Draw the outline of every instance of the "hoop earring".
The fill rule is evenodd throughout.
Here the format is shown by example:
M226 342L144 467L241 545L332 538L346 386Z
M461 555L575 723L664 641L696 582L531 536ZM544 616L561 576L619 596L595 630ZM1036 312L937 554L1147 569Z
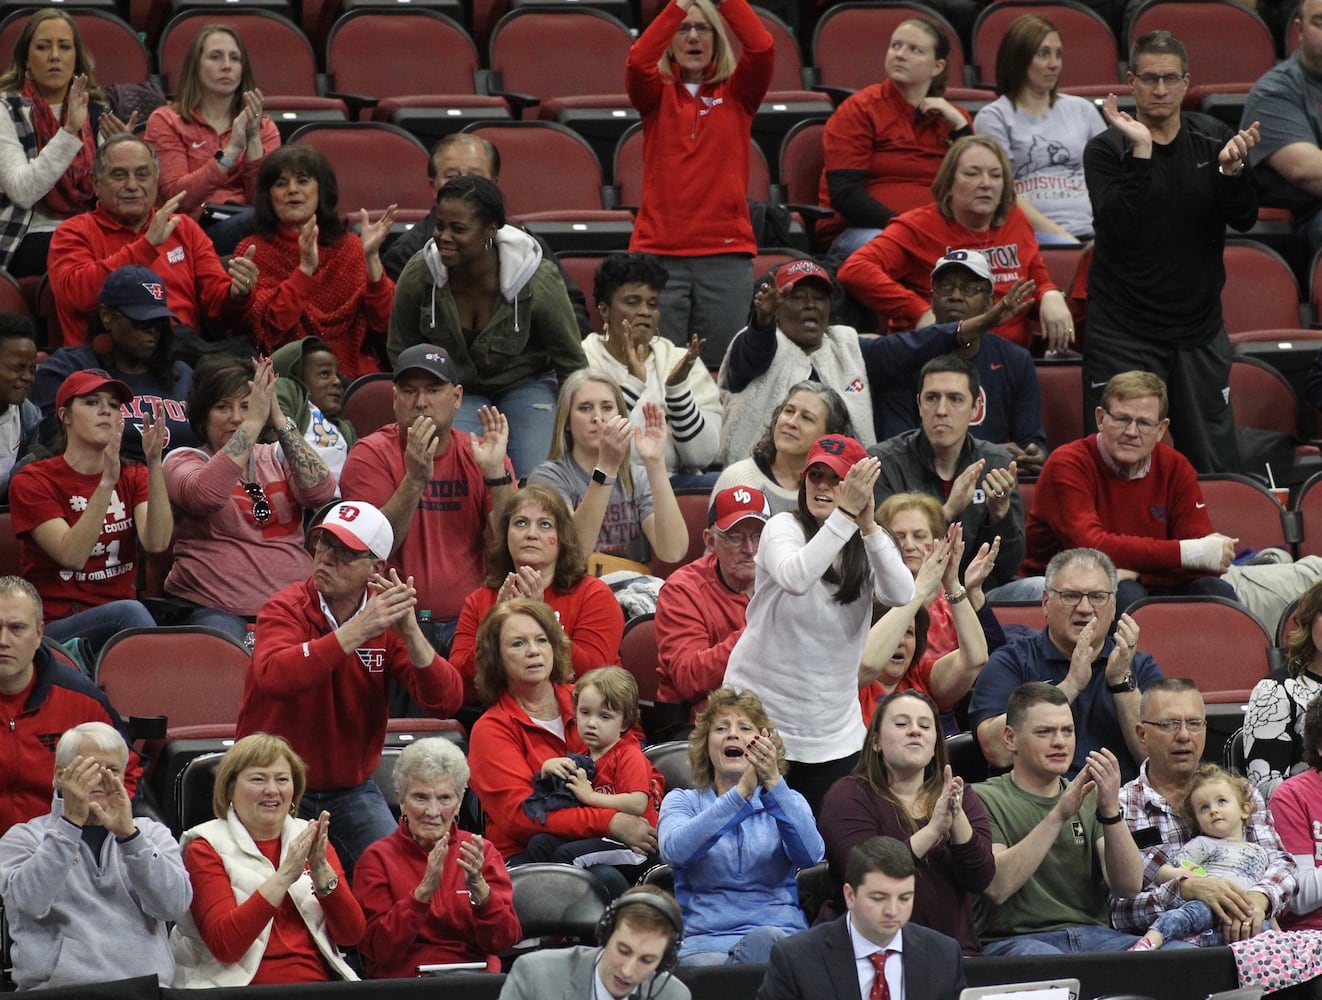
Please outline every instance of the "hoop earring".
M485 244L485 249L490 252L494 246L494 237L488 237Z

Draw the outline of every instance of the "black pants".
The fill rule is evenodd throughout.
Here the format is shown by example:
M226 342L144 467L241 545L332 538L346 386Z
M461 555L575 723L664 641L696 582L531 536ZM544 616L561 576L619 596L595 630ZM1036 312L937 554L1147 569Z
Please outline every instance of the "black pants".
M790 762L789 771L785 779L788 785L803 796L807 801L815 818L819 815L821 803L830 787L838 780L849 775L857 764L860 756L858 751L850 756L830 761L816 763Z

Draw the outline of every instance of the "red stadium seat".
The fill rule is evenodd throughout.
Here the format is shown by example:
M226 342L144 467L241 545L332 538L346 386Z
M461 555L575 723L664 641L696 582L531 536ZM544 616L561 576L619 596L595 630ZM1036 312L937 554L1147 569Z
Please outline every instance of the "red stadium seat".
M361 376L353 381L345 391L342 404L342 414L349 422L360 439L380 428L395 421L393 406L393 381L390 373L380 372Z
M1241 704L1246 702L1254 685L1268 675L1272 638L1264 624L1245 607L1224 597L1185 598L1171 597L1147 597L1137 601L1127 610L1141 628L1140 648L1155 659L1165 676L1193 678L1207 704Z

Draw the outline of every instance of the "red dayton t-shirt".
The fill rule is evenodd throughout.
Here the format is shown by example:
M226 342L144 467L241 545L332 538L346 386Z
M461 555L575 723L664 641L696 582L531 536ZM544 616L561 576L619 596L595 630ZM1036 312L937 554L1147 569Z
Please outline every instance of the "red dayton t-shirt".
M145 466L125 463L110 501L98 539L86 564L78 571L64 570L29 537L33 528L58 517L72 526L81 519L100 480L100 473L85 475L73 470L62 455L30 464L14 474L9 491L14 529L20 540L20 564L22 575L34 585L42 597L46 622L57 620L81 608L123 599L134 599L136 537L134 508L148 499L148 475Z

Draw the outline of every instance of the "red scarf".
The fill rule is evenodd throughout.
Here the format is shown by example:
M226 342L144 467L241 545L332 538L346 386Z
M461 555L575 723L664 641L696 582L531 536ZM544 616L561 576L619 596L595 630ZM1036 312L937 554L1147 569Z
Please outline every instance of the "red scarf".
M54 186L41 200L47 211L58 216L67 217L91 210L95 202L93 187L93 164L96 148L90 116L80 131L82 147ZM29 79L24 82L19 94L30 103L33 128L37 139L37 150L44 149L67 119L67 103L63 108L58 122L50 105L40 93L34 82Z

